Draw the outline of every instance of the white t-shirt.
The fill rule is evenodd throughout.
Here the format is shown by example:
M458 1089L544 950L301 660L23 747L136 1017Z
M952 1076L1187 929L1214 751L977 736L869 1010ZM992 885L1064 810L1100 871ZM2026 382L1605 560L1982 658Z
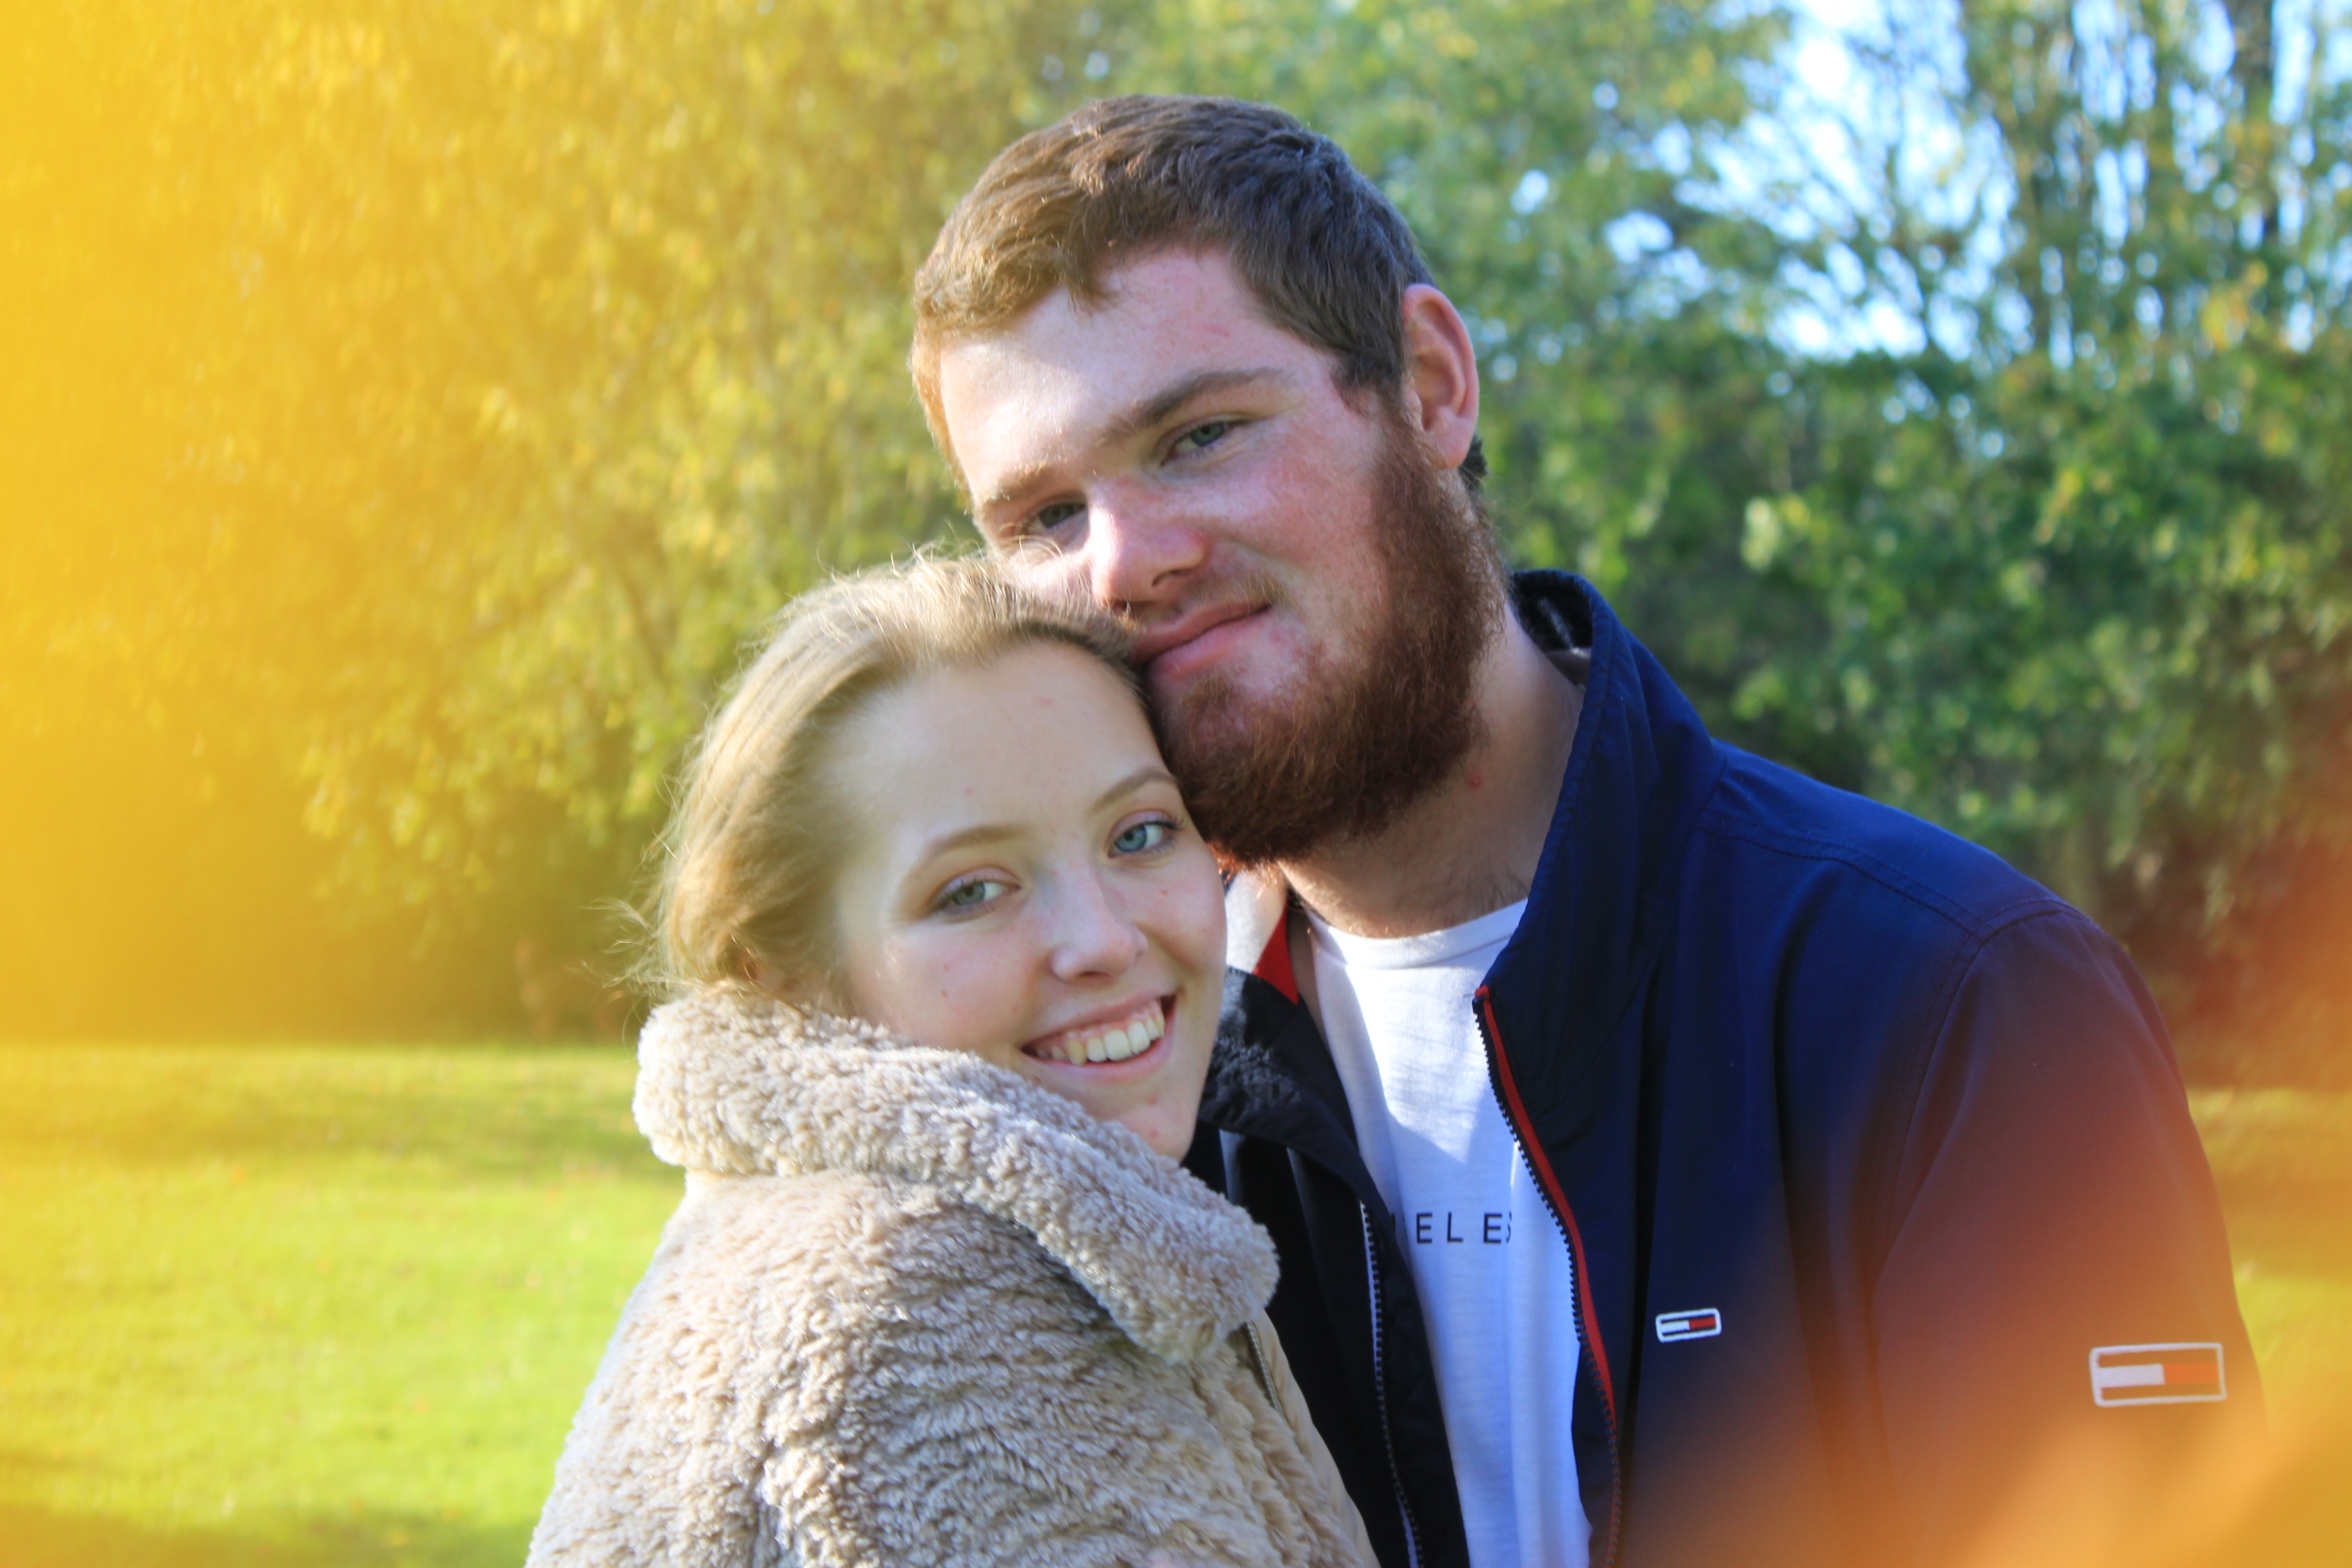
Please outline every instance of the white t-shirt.
M1584 1568L1590 1532L1580 1497L1570 1422L1579 1353L1571 1257L1516 1145L1491 1086L1472 997L1523 915L1524 902L1446 931L1402 939L1367 939L1336 931L1312 916L1315 979L1326 1036L1346 1091L1363 1160L1396 1221L1400 1248L1410 1261L1432 1349L1473 1568Z

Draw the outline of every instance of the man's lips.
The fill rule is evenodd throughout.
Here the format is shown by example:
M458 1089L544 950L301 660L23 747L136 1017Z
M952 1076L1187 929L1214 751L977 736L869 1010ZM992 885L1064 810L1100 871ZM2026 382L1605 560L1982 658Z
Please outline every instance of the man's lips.
M1213 635L1259 616L1268 607L1262 603L1245 602L1202 607L1149 629L1136 641L1136 656L1158 678L1185 674L1193 664L1214 656L1218 645L1227 639Z

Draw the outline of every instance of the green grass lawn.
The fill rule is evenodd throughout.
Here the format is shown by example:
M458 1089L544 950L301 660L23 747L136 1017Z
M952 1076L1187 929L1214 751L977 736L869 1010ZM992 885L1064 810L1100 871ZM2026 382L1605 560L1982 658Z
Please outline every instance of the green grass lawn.
M2352 1389L2352 1094L2263 1089L2196 1091L2190 1098L2228 1213L2241 1305L2263 1373L2273 1425L2283 1430L2345 1422L2344 1394Z
M0 1047L0 1563L6 1567L519 1563L572 1409L680 1187L678 1174L651 1159L627 1114L634 1058L622 1048L46 1048Z
M617 1047L0 1047L0 1568L513 1564L520 1560L572 1408L679 1188L677 1173L651 1160L628 1119L633 1058ZM2352 1096L2200 1093L2196 1103L2231 1211L2242 1298L2281 1419L2321 1409L2352 1362Z

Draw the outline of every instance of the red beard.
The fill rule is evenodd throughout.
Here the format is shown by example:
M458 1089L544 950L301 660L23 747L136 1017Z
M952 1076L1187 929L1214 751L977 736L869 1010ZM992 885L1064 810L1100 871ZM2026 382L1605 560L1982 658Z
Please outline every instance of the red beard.
M1213 672L1158 714L1163 746L1199 829L1229 865L1245 868L1299 858L1323 846L1374 836L1446 778L1485 736L1475 697L1477 665L1501 625L1504 570L1484 510L1452 476L1433 468L1398 410L1391 409L1373 500L1374 540L1381 572L1382 601L1360 652L1345 668L1325 659L1300 670L1291 688L1266 700L1249 703Z

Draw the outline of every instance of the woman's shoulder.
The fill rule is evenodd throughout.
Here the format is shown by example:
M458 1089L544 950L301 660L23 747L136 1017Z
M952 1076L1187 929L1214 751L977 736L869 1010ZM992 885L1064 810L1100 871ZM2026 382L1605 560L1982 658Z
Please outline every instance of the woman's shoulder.
M848 1226L871 1289L886 1300L1034 1285L1015 1308L1064 1298L1074 1281L1145 1352L1178 1363L1195 1359L1264 1303L1276 1284L1272 1243L1251 1219L1124 1127L1097 1121L1075 1102L978 1056L923 1047L861 1023L713 996L681 999L656 1013L641 1037L637 1118L664 1158L692 1169L761 1177L836 1178L793 1199L795 1208L824 1210L824 1228ZM737 1237L768 1258L835 1268L800 1234ZM728 1221L757 1231L766 1222L746 1213ZM793 1221L804 1233L819 1224L803 1213Z
M678 1280L733 1281L736 1294L765 1297L772 1306L793 1297L817 1297L836 1327L874 1320L897 1322L916 1304L1017 1289L1024 1299L1043 1293L1066 1308L1093 1304L1030 1233L946 1186L868 1171L832 1170L784 1175L689 1175L688 1195L666 1232L654 1270Z

